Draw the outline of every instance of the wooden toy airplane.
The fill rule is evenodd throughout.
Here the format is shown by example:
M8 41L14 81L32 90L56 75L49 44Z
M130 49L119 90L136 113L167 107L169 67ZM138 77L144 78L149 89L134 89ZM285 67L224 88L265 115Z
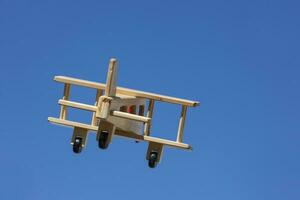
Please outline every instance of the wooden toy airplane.
M189 150L193 149L191 146L182 142L184 126L186 117L187 107L194 107L199 105L199 102L187 100L135 90L119 87L116 86L117 78L117 60L113 58L110 60L107 77L106 84L99 83L73 78L62 76L55 76L54 80L58 82L64 83L64 87L63 98L57 102L61 105L59 118L48 117L48 121L55 124L66 126L74 128L71 144L75 153L80 153L82 148L86 146L88 132L97 132L96 140L97 139L99 148L106 149L112 140L113 136L121 136L138 141L145 141L149 143L146 157L149 167L153 168L160 162L164 145ZM155 101L159 101L182 105L176 142L169 140L150 136L151 123ZM70 101L70 91L71 85L81 86L96 89L96 97L95 104L91 105ZM93 114L90 124L81 123L73 121L67 120L67 107L71 107L92 112ZM146 108L146 100L148 100L148 104ZM145 109L147 111L145 116Z

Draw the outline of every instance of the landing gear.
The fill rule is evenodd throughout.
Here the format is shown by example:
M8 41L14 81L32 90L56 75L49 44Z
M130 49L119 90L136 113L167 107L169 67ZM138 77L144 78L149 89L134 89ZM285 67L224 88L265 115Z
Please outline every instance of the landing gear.
M100 136L99 134L98 144L99 148L103 149L107 149L109 145L108 136L109 138L109 133L106 131L101 131Z
M73 152L78 154L79 153L82 151L82 138L80 137L76 137L74 141L73 148Z
M149 142L148 149L146 154L146 158L148 161L148 166L151 168L155 168L160 161L162 156L163 148L163 144L154 142Z
M150 168L155 168L157 163L158 157L158 153L154 151L152 151L149 156L148 165Z

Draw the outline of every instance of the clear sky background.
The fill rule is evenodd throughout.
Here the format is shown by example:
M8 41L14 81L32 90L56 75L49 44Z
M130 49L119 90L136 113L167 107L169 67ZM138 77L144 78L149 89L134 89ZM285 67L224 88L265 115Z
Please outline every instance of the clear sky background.
M154 1L26 1L0 0L0 101L1 105L0 126L0 200L16 199L37 200L59 199L146 199L261 200L300 200L300 125L299 121L300 113L300 61L299 52L300 18L298 1L240 1ZM184 141L195 147L192 152L166 148L162 162L156 169L149 169L145 157L147 143L136 144L130 140L115 138L109 149L105 151L98 149L94 134L90 134L87 148L79 155L75 155L70 144L72 129L51 125L47 121L48 116L58 117L59 109L57 101L62 95L63 85L52 81L54 75L64 75L101 82L105 81L108 62L110 57L116 57L120 61L119 86L127 87L200 101L202 106L188 110ZM154 115L153 135L175 139L180 106L158 103ZM86 103L94 103L94 90L73 87L71 99ZM70 119L85 122L89 121L90 113L71 110Z

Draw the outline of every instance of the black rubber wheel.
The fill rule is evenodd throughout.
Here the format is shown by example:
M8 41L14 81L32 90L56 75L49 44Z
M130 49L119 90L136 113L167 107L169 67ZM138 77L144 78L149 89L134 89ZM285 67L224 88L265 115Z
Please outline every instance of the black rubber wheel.
M76 137L74 141L73 148L73 152L78 154L79 153L82 151L82 138L80 137Z
M156 166L158 157L158 153L156 152L151 152L149 156L148 165L150 168L155 168Z
M109 145L108 140L109 133L106 131L101 131L101 133L99 137L98 144L99 148L103 149L107 149Z

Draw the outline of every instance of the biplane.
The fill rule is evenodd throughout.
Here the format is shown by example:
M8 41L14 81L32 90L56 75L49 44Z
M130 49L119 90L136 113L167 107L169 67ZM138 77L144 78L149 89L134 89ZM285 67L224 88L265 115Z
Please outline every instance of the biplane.
M150 93L121 87L117 87L117 79L118 63L116 59L112 58L109 63L106 84L98 83L69 77L63 76L55 76L54 80L64 84L63 98L58 101L60 108L60 113L58 118L48 117L48 121L52 123L73 128L73 135L71 141L74 153L80 153L87 143L87 135L91 132L95 132L99 148L106 149L112 141L113 136L120 136L139 141L144 141L148 142L148 149L146 155L146 159L150 168L154 168L161 159L164 146L168 146L182 149L191 150L192 148L189 144L183 143L183 134L187 110L188 107L195 107L199 105L199 102ZM181 110L176 141L169 140L157 137L152 137L150 133L152 118L154 110L154 105L156 101L171 103L181 105ZM70 90L72 85L92 88L96 90L95 104L91 105L77 102L70 100ZM79 109L92 112L91 122L89 124L72 121L67 119L68 107Z

